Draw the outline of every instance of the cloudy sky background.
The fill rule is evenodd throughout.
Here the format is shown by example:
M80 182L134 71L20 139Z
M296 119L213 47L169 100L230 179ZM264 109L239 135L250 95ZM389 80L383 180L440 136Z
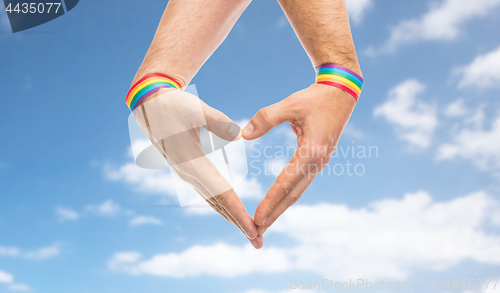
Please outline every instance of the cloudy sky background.
M127 124L128 110L123 101L131 80L148 48L166 1L148 1L148 5L135 1L83 1L67 15L24 33L11 34L5 12L0 12L0 72L2 95L0 175L0 292L192 292L275 293L290 292L290 278L309 283L325 278L339 281L358 278L396 282L500 278L500 104L497 97L500 83L500 0L381 1L377 0L348 0L352 29L366 83L362 95L330 166L332 172L318 177L296 205L286 212L266 233L264 248L256 252L238 230L209 209L159 207L155 205L176 205L177 199L168 170L141 170L132 161ZM277 3L270 1L255 1L247 9L223 44L194 79L200 98L242 124L258 110L314 82L314 70ZM251 215L288 157L256 155L267 146L271 151L296 144L290 128L286 125L277 128L254 144L246 143L251 175L237 189Z

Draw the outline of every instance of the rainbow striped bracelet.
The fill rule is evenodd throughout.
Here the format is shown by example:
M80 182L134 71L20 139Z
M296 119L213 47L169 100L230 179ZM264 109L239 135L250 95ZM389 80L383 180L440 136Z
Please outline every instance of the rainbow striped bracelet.
M127 94L126 101L127 106L128 106L132 112L145 98L162 88L171 88L180 89L181 87L179 83L172 79L166 76L159 74L149 74L144 77L138 81L132 86Z
M361 91L363 86L364 80L361 76L350 70L344 67L338 65L332 64L326 64L318 67L317 69L316 84L321 84L333 86L344 90L349 93L358 101Z

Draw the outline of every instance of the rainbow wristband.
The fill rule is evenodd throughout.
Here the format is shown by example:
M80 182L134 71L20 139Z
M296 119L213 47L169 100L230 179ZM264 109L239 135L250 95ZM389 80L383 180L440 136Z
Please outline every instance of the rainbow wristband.
M149 74L138 81L132 86L127 94L126 101L127 106L128 106L132 112L145 98L162 88L171 88L180 89L181 87L179 83L172 79L166 76L159 74Z
M350 70L344 67L338 65L332 64L326 64L318 67L317 69L316 84L323 84L333 86L344 90L349 93L358 101L362 88L364 80L361 76Z

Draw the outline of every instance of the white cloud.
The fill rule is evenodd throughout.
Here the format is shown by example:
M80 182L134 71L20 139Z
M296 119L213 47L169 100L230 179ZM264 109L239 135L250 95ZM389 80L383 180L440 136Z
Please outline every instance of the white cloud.
M393 52L403 44L414 43L425 41L442 40L447 41L456 39L460 35L462 26L468 21L486 15L500 5L500 0L477 0L473 1L467 0L444 0L430 6L430 10L423 15L417 18L402 21L391 30L391 35L383 47L379 49L369 48L367 52L372 54L388 52Z
M13 283L14 281L14 277L13 275L6 272L0 270L0 283L11 284L7 287L9 291L27 292L32 291L30 287L24 284L18 283Z
M149 194L159 194L177 198L177 193L172 176L167 170L158 170L144 169L139 167L134 163L127 163L117 169L109 166L109 165L105 167L105 175L111 180L124 182L138 192ZM234 187L234 189L240 198L244 199L261 198L263 193L261 184L257 180L256 178L245 178L243 182Z
M184 212L188 215L194 215L201 216L212 215L216 215L218 214L208 203L204 202L200 202L200 203L196 205L192 205L184 207L183 206Z
M145 259L139 252L116 253L108 263L109 270L136 275L151 275L180 278L204 275L230 277L259 273L268 274L289 271L305 271L327 277L336 276L340 279L355 278L359 277L372 279L383 278L400 280L408 277L413 270L447 270L465 259L484 264L500 265L500 235L485 230L485 225L494 223L492 218L500 212L500 203L484 192L478 192L446 202L435 202L428 193L422 191L412 194L407 194L401 199L388 199L376 201L363 208L355 209L342 205L324 203L313 205L294 205L266 232L280 234L288 238L291 246L281 248L265 247L258 251L248 245L240 246L223 243L193 246L183 251L160 254Z
M56 256L60 254L60 248L58 244L54 244L54 245L46 247L39 248L35 250L31 251L27 251L25 252L16 247L0 247L0 256L9 257L18 257L35 260L41 260L50 258Z
M242 199L259 199L263 198L263 194L264 194L261 183L254 177L250 177L252 178L247 178L242 182L236 186L235 185L234 189L238 196Z
M140 260L141 256L141 254L137 252L122 252L118 253L115 253L111 260L107 263L109 269L114 270L119 270L128 264L132 264L135 263Z
M286 145L295 145L297 141L297 137L295 133L293 131L290 125L284 124L281 125L276 127L272 130L271 135L263 136L267 139L273 141L277 141L282 143Z
M162 225L163 223L162 221L154 217L148 216L136 216L130 220L130 226L135 227L135 226L150 225Z
M465 116L470 113L465 104L463 99L458 99L453 102L449 104L446 108L444 112L444 115L450 117L460 117Z
M400 138L407 141L411 144L423 148L430 147L433 133L438 123L436 107L433 105L422 101L417 98L425 89L425 85L414 79L410 79L403 82L390 90L388 100L383 104L375 108L374 113L375 117L384 117L390 123L394 125Z
M79 214L75 211L71 209L62 207L56 207L56 213L59 218L60 221L66 221L68 220L73 221L78 219L79 218Z
M54 244L54 245L37 249L33 251L27 252L23 255L27 259L40 260L51 258L56 256L60 254L60 248L58 244Z
M30 292L31 290L32 289L28 286L27 285L18 283L19 284L13 284L8 287L8 288L10 291L25 292Z
M496 50L482 55L477 56L471 64L457 68L454 73L462 77L458 85L460 88L471 87L482 89L493 87L498 87L500 84L500 46Z
M373 0L348 0L346 1L348 12L350 17L354 23L359 24L361 23L363 18L367 11L371 8L373 4Z
M117 169L107 165L104 168L104 172L107 178L116 181L120 181L124 182L130 186L132 186L135 191L143 193L167 195L169 196L176 197L176 192L172 177L171 176L167 169L162 170L154 169L145 169L138 167L135 163L127 163Z
M13 275L10 274L0 270L0 283L9 283L13 282L14 278Z
M413 268L437 270L450 268L466 258L482 263L500 264L500 236L486 233L482 228L484 223L489 223L495 213L500 212L497 201L483 192L476 193L446 202L434 202L431 196L424 191L405 195L402 200L388 199L374 202L367 208L356 210L343 206L327 204L312 206L300 206L291 213L284 214L284 219L276 223L274 230L286 234L295 240L304 243L297 251L299 256L297 262L302 269L315 271L320 274L332 271L346 277L363 275L372 278L387 278L401 279L406 278ZM315 251L306 248L314 245L321 242L320 247ZM441 243L438 248L434 243ZM331 266L328 262L337 263ZM491 254L499 256L491 258Z
M131 147L128 149L128 153L129 157L134 158L134 154L138 155L139 154L150 146L151 146L151 142L146 138L142 139L134 139L131 143Z
M265 171L276 177L279 175L282 170L287 164L289 162L283 158L275 158L270 160L269 160L266 165L267 169L269 169Z
M360 129L352 122L349 122L345 128L343 134L344 135L351 136L349 137L357 139L361 139L365 138L366 134Z
M86 210L96 215L102 216L111 217L115 216L122 210L120 205L117 204L111 200L106 200L106 201L99 205L95 206L96 205L91 205L86 207Z
M0 246L0 256L15 257L16 257L20 255L20 250L16 247L4 247Z
M123 252L115 253L115 254L112 259L108 262L108 266L113 269L113 268L118 267L123 264L126 263L134 263L138 261L141 257L141 254L137 252L132 251L130 252Z
M500 153L499 149L500 141L500 115L492 124L491 128L487 130L480 127L481 122L477 123L476 127L466 127L460 130L455 136L452 143L444 144L439 147L437 157L440 160L444 160L453 159L458 157L470 160L481 169L485 170L500 169ZM481 116L478 119L482 121Z
M269 248L259 251L254 248L249 244L242 247L235 246L222 243L218 243L210 246L203 246L199 245L189 248L185 251L178 254L172 253L154 256L150 259L141 261L140 254L130 252L126 255L135 257L124 258L122 253L118 253L108 262L108 266L111 270L124 272L136 275L147 274L172 277L181 277L206 275L226 277L231 277L253 273L258 271L264 273L279 272L286 271L291 265L286 252L282 250L274 248Z

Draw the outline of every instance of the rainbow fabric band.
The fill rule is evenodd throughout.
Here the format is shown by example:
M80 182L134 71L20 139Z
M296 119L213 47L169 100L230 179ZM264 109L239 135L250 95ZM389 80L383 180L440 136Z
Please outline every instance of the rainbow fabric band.
M358 101L361 91L363 86L364 80L361 76L350 70L344 67L338 65L332 64L326 64L318 67L317 70L316 84L323 84L333 86L344 90L351 94Z
M145 98L162 88L171 88L180 89L181 87L179 83L172 79L166 76L159 74L151 74L144 77L135 83L130 89L127 95L126 99L126 103L132 112Z

